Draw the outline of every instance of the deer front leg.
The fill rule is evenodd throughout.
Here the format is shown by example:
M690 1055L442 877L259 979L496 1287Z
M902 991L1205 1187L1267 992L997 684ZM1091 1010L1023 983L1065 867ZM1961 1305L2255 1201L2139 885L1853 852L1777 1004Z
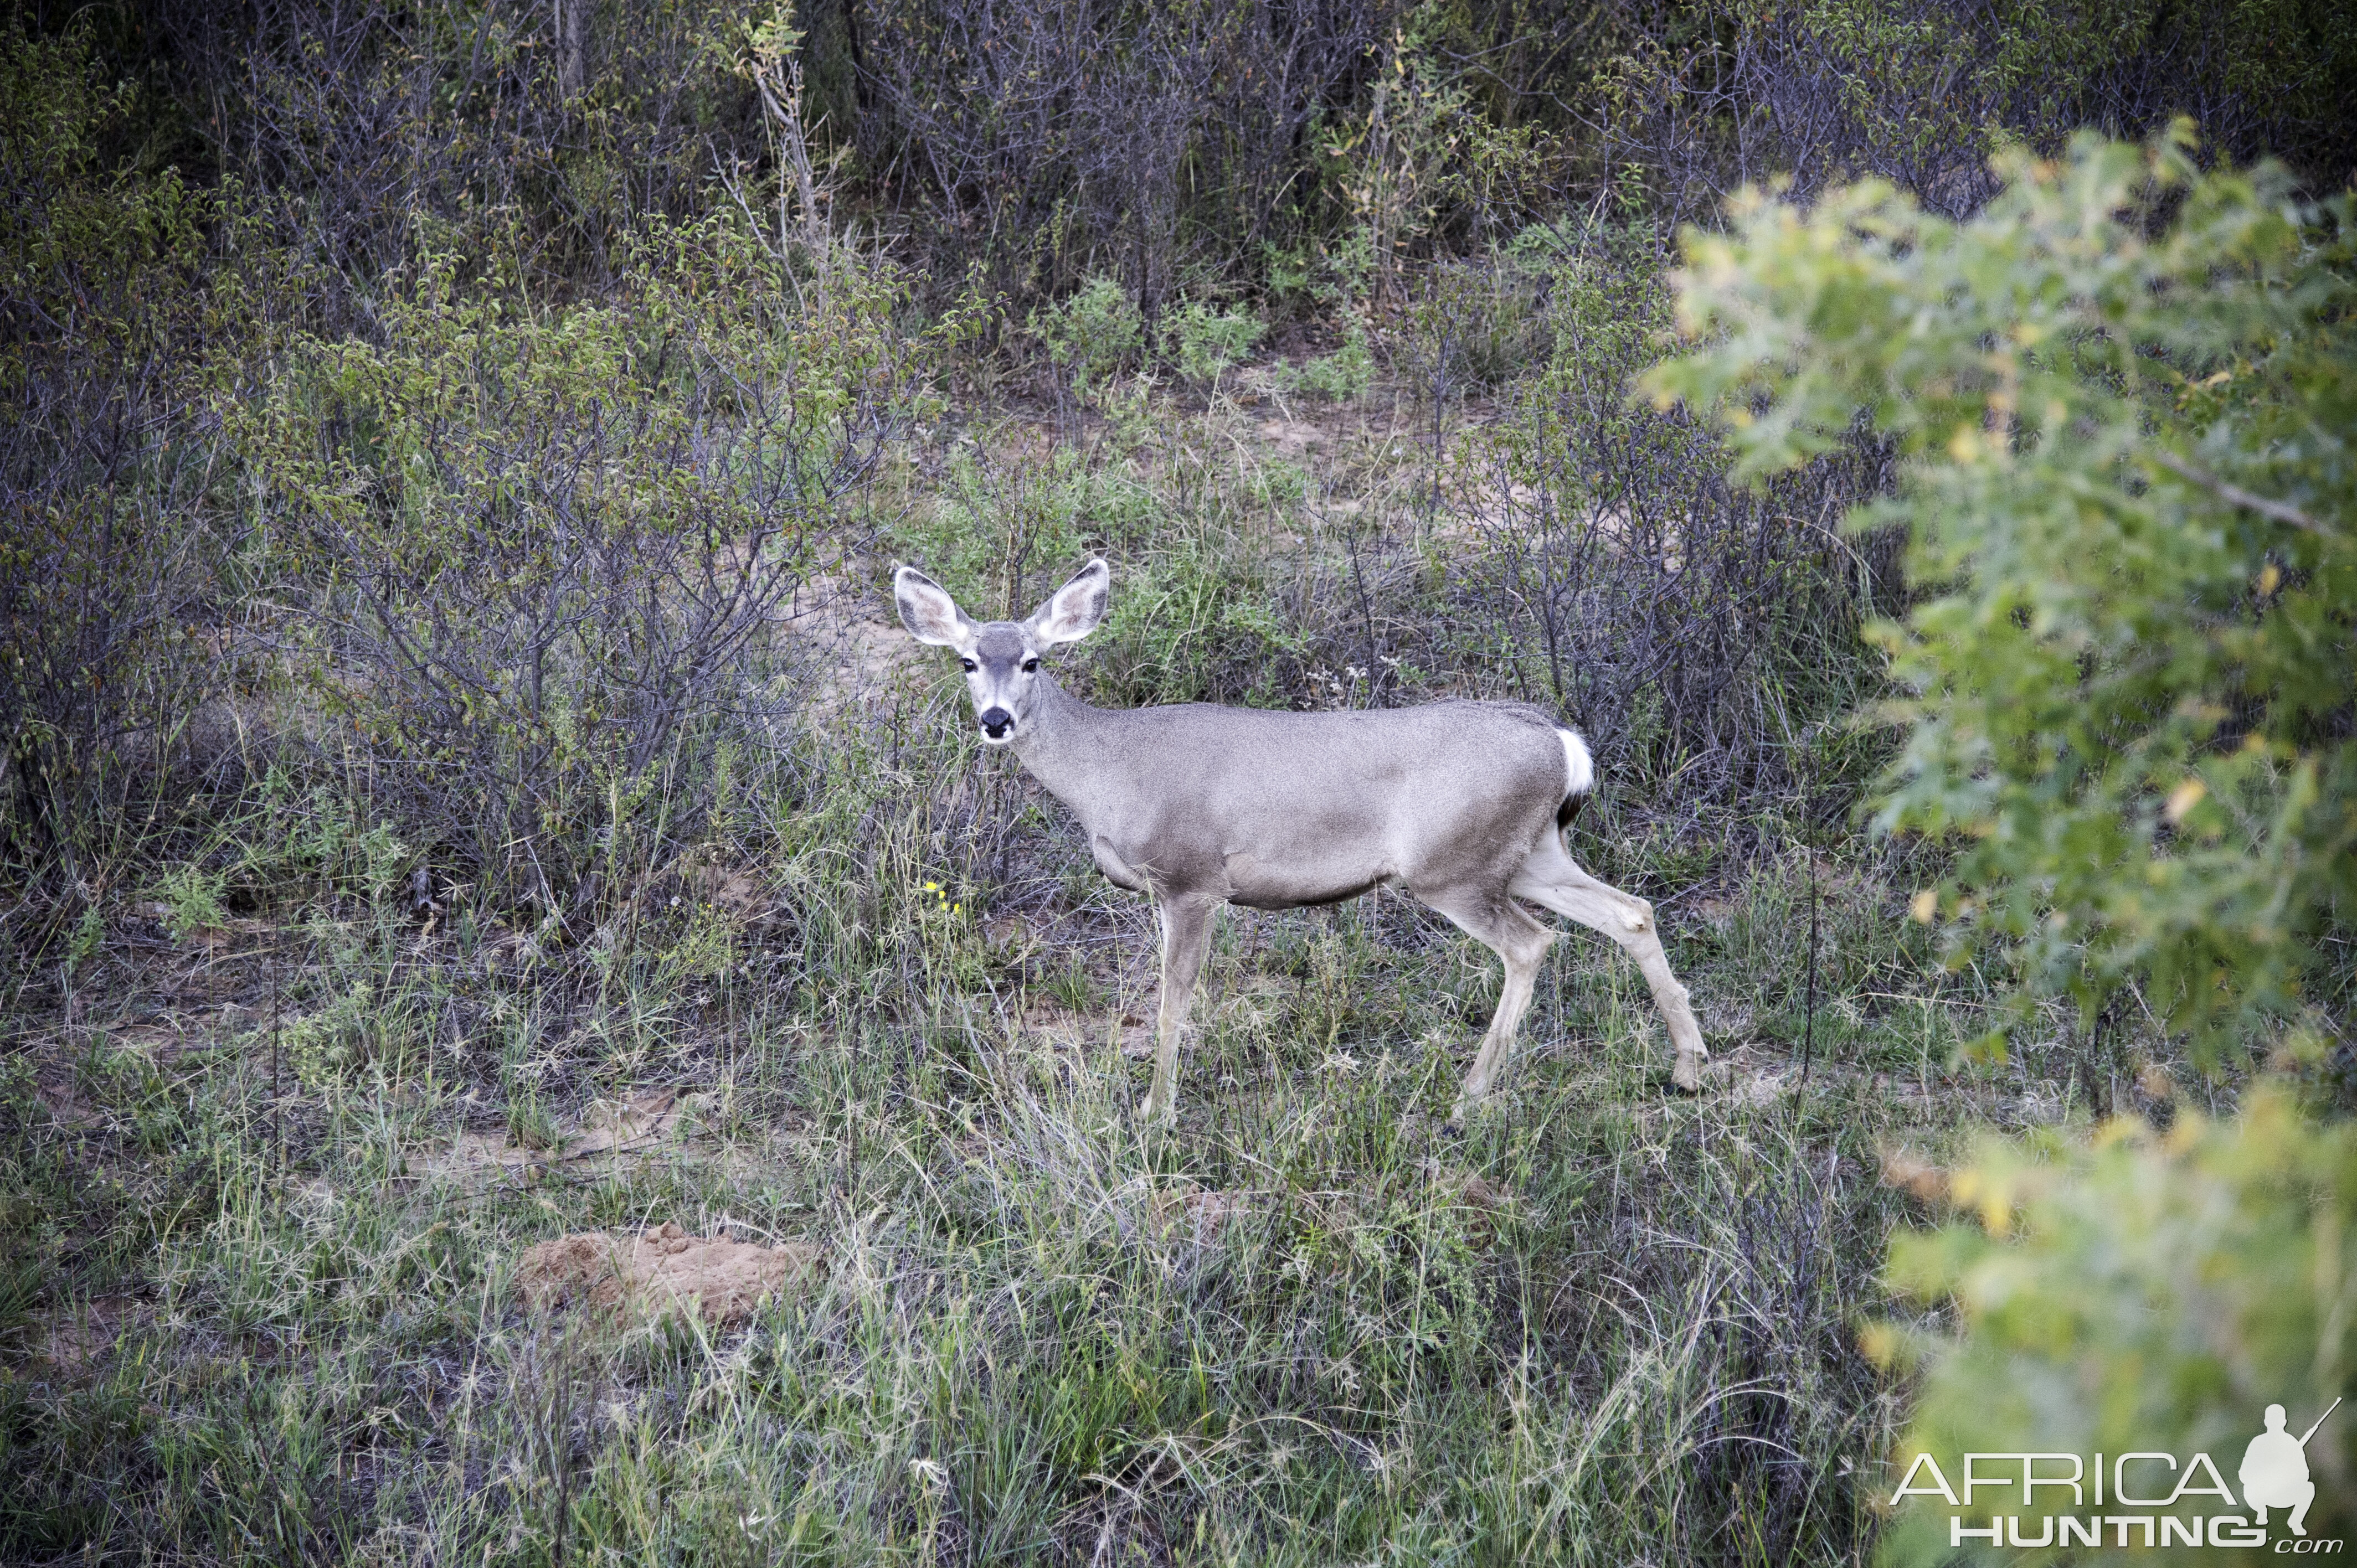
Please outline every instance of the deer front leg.
M1512 1050L1521 1019L1531 1002L1540 965L1555 936L1506 897L1501 889L1416 890L1420 897L1498 953L1505 967L1499 1004L1463 1085L1451 1118L1451 1125L1461 1125L1493 1087Z
M1146 1122L1169 1126L1176 1119L1175 1079L1178 1042L1201 966L1208 950L1215 902L1200 895L1175 895L1156 900L1163 935L1157 1044L1152 1087L1140 1110Z

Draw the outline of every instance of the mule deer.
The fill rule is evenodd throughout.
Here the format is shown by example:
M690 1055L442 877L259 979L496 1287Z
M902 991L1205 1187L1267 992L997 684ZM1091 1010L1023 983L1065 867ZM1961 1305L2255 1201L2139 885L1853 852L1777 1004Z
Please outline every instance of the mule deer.
M1515 902L1525 898L1612 938L1640 964L1675 1046L1674 1082L1694 1090L1706 1053L1683 987L1667 965L1650 904L1587 875L1566 852L1562 833L1593 784L1590 756L1581 737L1531 704L1458 700L1398 710L1300 713L1186 704L1125 711L1098 710L1066 693L1041 667L1047 650L1087 637L1106 613L1110 571L1095 558L1023 621L973 622L940 585L911 566L895 572L895 597L905 628L920 642L953 649L961 658L985 745L1012 747L1027 768L1077 815L1099 868L1117 886L1152 895L1163 933L1158 1034L1152 1089L1142 1108L1148 1120L1174 1118L1177 1047L1220 902L1272 909L1335 903L1394 882L1494 950L1505 963L1503 992L1457 1102L1461 1118L1496 1080L1554 933Z

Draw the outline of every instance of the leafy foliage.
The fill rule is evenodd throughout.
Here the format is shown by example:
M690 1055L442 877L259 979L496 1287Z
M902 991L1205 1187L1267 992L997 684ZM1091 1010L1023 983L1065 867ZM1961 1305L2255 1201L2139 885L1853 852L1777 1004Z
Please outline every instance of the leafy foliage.
M1039 463L995 461L987 453L961 450L950 461L942 495L921 513L905 520L896 532L908 559L922 563L980 619L1026 617L1090 552L1136 545L1149 497L1116 475L1092 470L1078 452L1060 448Z
M2089 1141L1986 1139L1944 1183L1960 1217L1933 1230L1901 1235L1891 1246L1890 1281L1906 1296L1956 1302L1961 1331L1953 1337L1887 1323L1868 1328L1867 1344L1884 1361L1922 1366L1919 1410L1893 1460L1895 1477L1928 1452L1953 1479L1962 1454L2039 1449L2086 1455L2156 1450L2181 1456L2207 1451L2229 1484L2267 1404L2285 1404L2296 1434L2338 1397L2357 1398L2357 1125L2313 1123L2279 1090L2255 1095L2241 1118L2216 1122L2188 1112L2165 1134L2123 1120ZM2332 1537L2357 1523L2357 1426L2345 1405L2307 1445L2317 1500L2305 1524L2311 1537ZM1953 1561L1945 1506L1907 1509L1885 1545L1889 1562ZM2069 1494L2048 1491L2026 1508L2025 1536L2040 1534L2034 1516ZM2021 1561L2020 1552L1975 1550L1986 1560Z
M1249 312L1217 308L1203 301L1190 300L1173 314L1168 336L1181 376L1200 385L1214 386L1222 373L1245 357L1263 334L1262 323Z
M1914 697L1891 710L1913 733L1889 779L1881 825L1961 839L1953 877L1917 910L1947 918L1957 962L1981 948L2002 952L2030 993L2069 992L2090 1015L2127 983L2212 1056L2302 1009L2319 938L2357 914L2357 742L2351 725L2357 597L2357 333L2351 331L2350 203L2293 209L2279 171L2196 173L2179 138L2144 149L2084 138L2061 166L2009 156L2007 192L1969 224L1945 222L1878 182L1842 189L1808 214L1755 197L1740 206L1732 235L1689 239L1681 320L1706 345L1649 381L1659 399L1727 400L1731 437L1748 473L1772 473L1843 443L1859 409L1906 454L1904 493L1855 519L1910 527L1910 573L1928 592L1904 623L1878 632Z
M1086 402L1144 349L1144 329L1135 302L1112 278L1098 275L1066 298L1032 313L1028 325L1046 345L1050 360L1063 371L1075 396Z
M1347 334L1341 345L1329 353L1313 358L1299 368L1293 380L1298 388L1340 403L1362 396L1373 382L1376 367L1365 331L1355 329Z

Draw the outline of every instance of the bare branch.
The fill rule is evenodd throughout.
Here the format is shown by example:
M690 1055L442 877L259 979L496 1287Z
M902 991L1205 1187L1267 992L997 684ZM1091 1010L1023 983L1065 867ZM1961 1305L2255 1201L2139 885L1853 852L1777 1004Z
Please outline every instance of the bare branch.
M2322 537L2333 537L2333 532L2318 523L2294 506L2249 492L2163 449L2145 454L2151 462L2233 505Z

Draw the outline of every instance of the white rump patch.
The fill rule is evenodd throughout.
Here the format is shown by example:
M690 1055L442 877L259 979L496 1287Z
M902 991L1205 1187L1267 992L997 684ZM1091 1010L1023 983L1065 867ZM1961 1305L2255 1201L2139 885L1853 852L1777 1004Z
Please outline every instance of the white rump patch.
M1557 732L1566 754L1568 777L1566 795L1586 795L1592 789L1594 776L1592 757L1581 736L1570 729L1562 729Z

